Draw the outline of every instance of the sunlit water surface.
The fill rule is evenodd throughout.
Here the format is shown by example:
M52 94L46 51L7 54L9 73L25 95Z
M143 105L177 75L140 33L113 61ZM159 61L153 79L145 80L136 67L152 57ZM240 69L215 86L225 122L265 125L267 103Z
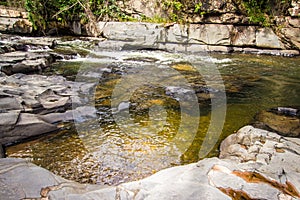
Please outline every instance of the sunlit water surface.
M199 153L205 138L218 136L208 149L209 153L205 157L217 156L219 143L227 136L233 133L243 126L250 123L257 112L277 106L300 106L299 96L300 90L300 58L288 58L268 56L244 55L189 55L156 51L116 52L92 52L86 60L72 62L63 62L55 64L49 73L61 74L71 80L77 80L91 82L97 82L97 86L89 98L98 111L96 119L86 121L75 125L71 123L61 125L63 130L31 141L6 148L7 156L25 158L63 177L85 183L107 184L112 185L143 178L165 168L178 165L195 162L203 157ZM215 71L201 72L197 65L217 69L221 74L226 90L226 118L222 132L208 136L207 131L211 123L212 102L211 98L218 98L218 92L214 93L217 89L206 85L204 76L215 77ZM196 107L193 100L188 97L194 97L198 98ZM176 97L176 93L184 92L183 96ZM218 106L213 109L224 109ZM200 114L196 112L199 106ZM183 107L190 108L184 111Z

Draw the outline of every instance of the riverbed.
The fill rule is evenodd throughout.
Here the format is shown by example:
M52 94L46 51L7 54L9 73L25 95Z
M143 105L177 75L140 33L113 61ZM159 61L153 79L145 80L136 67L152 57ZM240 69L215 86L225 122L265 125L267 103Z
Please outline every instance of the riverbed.
M93 51L85 58L55 63L45 74L56 74L64 76L73 81L83 81L96 83L89 96L80 98L87 98L87 104L91 104L96 107L98 111L96 119L83 122L61 124L62 128L59 132L39 138L35 140L8 147L6 151L8 156L25 158L40 166L66 178L85 183L116 185L125 182L141 179L165 168L195 162L201 159L218 155L218 148L221 141L244 125L251 123L256 113L273 107L284 106L299 107L300 79L300 57L288 58L271 56L235 54L230 55L214 54L189 54L159 51L98 51ZM213 115L224 116L225 121L215 123ZM208 134L210 129L216 129L215 134ZM224 125L220 134L217 126Z

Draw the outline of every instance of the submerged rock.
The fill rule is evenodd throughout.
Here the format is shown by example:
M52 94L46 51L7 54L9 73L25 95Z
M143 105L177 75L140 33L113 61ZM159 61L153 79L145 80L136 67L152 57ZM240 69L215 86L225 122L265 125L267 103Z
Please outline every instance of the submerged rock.
M274 108L267 111L263 111L259 113L255 116L255 122L252 124L256 127L275 132L283 136L294 137L300 137L300 112L299 110L295 108L283 107L277 107L279 108Z

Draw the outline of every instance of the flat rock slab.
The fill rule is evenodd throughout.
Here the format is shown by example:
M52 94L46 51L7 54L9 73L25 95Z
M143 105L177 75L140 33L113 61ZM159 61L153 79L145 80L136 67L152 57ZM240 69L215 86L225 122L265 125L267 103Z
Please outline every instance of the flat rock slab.
M56 185L63 182L67 183L68 181L56 176L48 171L30 163L20 159L15 159L7 158L5 159L1 159L0 166L0 188L1 186L0 195L0 200L12 200L30 198L35 198L40 197L41 188L46 188L44 187Z
M96 108L89 106L80 106L85 105L83 101L79 96L86 96L94 86L83 82L75 82L67 81L64 77L58 76L27 75L23 74L15 74L10 76L0 76L0 144L4 144L11 143L53 131L58 130L57 123L71 121L81 122L92 118L96 118ZM74 111L72 111L72 104L74 107Z
M161 171L147 178L138 181L126 183L115 186L106 187L98 185L84 185L62 179L43 169L20 159L0 159L0 186L1 184L0 198L4 200L9 199L33 198L62 199L78 199L135 200L143 199L152 200L180 200L184 199L188 200L201 199L211 200L252 199L293 200L300 199L300 171L298 162L300 159L300 139L294 138L283 137L274 133L252 127L253 126L246 126L224 140L221 146L221 153L220 158L210 158L202 160L197 163L169 168Z
M55 125L50 124L40 119L36 115L32 114L25 113L21 113L18 118L18 120L16 124L8 126L11 128L5 131L1 131L0 138L0 143L2 144L6 144L19 141L35 136L40 135L44 133L48 133L54 131L58 129ZM3 126L0 126L0 130L6 129L7 125Z
M4 98L0 98L0 110L21 110L22 108L21 104L20 103L17 99L16 97L6 97ZM7 91L2 91L5 93L7 93Z

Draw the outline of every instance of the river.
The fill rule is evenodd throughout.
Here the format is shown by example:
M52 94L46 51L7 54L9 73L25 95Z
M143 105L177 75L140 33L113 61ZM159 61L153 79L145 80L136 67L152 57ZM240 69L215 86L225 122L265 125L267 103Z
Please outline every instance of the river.
M229 55L217 54L188 54L157 51L99 51L91 51L87 58L56 63L45 74L58 74L64 76L73 81L85 81L96 85L91 91L91 95L82 97L87 99L87 103L95 106L98 111L98 118L84 122L60 124L61 131L31 141L8 147L6 151L8 156L25 158L63 177L84 183L89 183L114 185L143 178L160 170L168 167L196 162L197 160L218 155L218 147L223 139L245 125L252 123L254 116L260 111L280 106L289 106L300 107L299 95L300 91L300 58L288 58L271 56L236 54Z

